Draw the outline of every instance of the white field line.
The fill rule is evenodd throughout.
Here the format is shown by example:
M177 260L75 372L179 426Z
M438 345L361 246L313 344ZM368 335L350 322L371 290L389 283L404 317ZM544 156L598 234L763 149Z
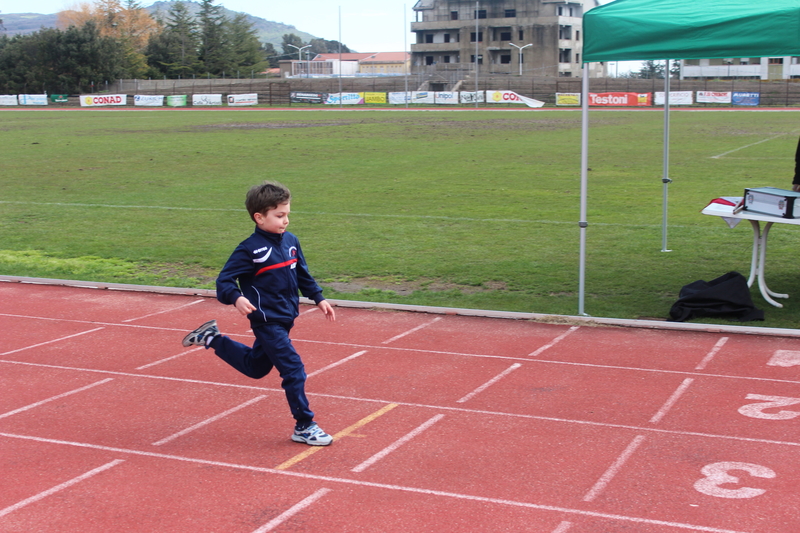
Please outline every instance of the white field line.
M684 523L643 518L632 516L590 511L582 509L563 507L497 498L493 498L436 490L320 475L270 468L208 460L132 449L111 447L99 445L0 432L1 437L112 452L143 457L178 461L193 464L215 466L240 470L290 476L294 478L372 488L401 492L514 507L547 511L565 514L625 522L669 527L691 531L710 533L750 533L745 531L717 528Z
M0 517L4 516L23 507L41 500L50 495L70 487L95 475L111 468L123 462L123 460L115 460L75 478L17 503L4 509L0 510Z
M706 367L728 340L728 337L721 337L712 349L705 357L695 368L695 370L704 370Z
M674 405L683 394L694 381L692 378L687 378L682 383L660 409L649 421L654 424L659 422Z
M712 159L719 159L729 154L751 147L788 135L788 133L783 133L785 134L780 134L775 136L764 139L760 141L743 146L715 156L711 156Z
M573 523L566 521L562 521L552 533L567 533L567 531L571 528L572 524Z
M460 399L455 403L464 403L485 390L495 383L499 381L516 369L521 367L522 365L516 362L507 369L487 382L482 385Z
M622 468L626 462L633 454L640 445L644 441L645 437L640 435L634 438L634 439L617 459L601 477L591 490L584 496L583 501L589 502L594 500L605 488Z
M2 414L0 414L0 419L29 410L50 402L84 391L108 382L113 381L113 378L107 378L80 388L57 395L28 405Z
M102 330L105 328L103 327L99 327L90 330L63 337L40 343L13 350L6 352L0 353L0 356L2 356L20 352L23 351L58 342L72 338Z
M205 349L205 348L201 346L190 350L186 350L178 354L141 366L136 368L136 370L143 370L169 361L197 351Z
M355 467L350 471L358 473L363 471L396 450L432 426L445 416L442 414L438 414L404 436Z
M255 533L267 533L271 531L282 524L291 517L307 508L331 491L331 489L323 488L318 490L263 526L252 532Z
M122 323L127 323L142 319L153 316L166 313L170 313L178 310L183 308L198 304L207 300L201 299L180 306L164 310L149 314L134 318L123 320Z
M539 355L548 349L552 347L558 343L570 334L579 329L579 326L572 326L565 332L554 339L549 343L541 347L533 352L529 354L529 357L535 357Z
M366 350L362 350L340 360L326 366L313 372L308 374L307 377L315 376L330 369L338 366L356 358L368 352Z
M175 439L221 419L229 415L253 404L265 398L265 395L261 395L235 407L221 413L205 420L158 441L151 444L154 446L159 446L167 443Z
M405 332L395 336L381 343L385 345L393 342L427 327L443 319L441 317L437 317L432 320L426 323L420 325Z

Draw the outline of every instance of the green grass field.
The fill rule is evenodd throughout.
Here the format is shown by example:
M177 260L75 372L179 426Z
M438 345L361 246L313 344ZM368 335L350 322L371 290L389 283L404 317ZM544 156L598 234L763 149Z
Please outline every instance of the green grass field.
M277 179L292 188L292 231L300 237L313 273L331 298L574 315L578 310L580 112L575 110L463 111L266 111L254 110L169 110L1 111L0 124L3 161L0 177L0 274L142 284L213 288L214 277L232 249L253 230L243 204L246 189L264 179ZM732 270L748 274L753 233L746 222L731 230L719 219L698 212L717 196L741 196L744 187L771 186L790 188L798 133L798 112L714 111L672 111L668 254L661 251L663 113L656 111L600 111L591 112L586 312L592 316L666 318L682 286L698 279L709 280ZM800 319L800 269L797 264L799 234L795 228L777 225L771 233L766 276L771 289L793 295L780 310L765 303L755 287L752 298L768 317L757 325L794 328Z

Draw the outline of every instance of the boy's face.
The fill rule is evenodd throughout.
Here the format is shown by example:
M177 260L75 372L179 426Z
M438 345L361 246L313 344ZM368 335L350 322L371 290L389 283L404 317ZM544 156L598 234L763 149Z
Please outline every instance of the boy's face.
M259 213L255 213L254 217L257 227L266 232L278 234L284 233L289 223L290 203L287 202L267 211L266 214Z

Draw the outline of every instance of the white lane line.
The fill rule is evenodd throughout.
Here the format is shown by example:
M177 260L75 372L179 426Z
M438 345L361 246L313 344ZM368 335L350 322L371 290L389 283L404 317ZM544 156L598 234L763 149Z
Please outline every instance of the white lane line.
M263 526L252 532L255 533L266 533L281 525L287 520L296 514L304 510L331 491L331 489L323 488L318 490Z
M539 355L548 349L552 347L558 343L570 334L579 329L579 326L572 326L564 333L560 335L554 339L550 343L543 346L533 352L529 354L529 357L535 357Z
M495 383L499 381L516 369L521 367L522 365L516 362L507 369L487 382L485 383L457 401L456 403L464 403L485 390Z
M566 521L562 521L552 533L565 533L571 528L572 524L573 523Z
M91 333L105 329L104 327L100 327L90 330L86 331L40 343L28 346L14 350L6 352L0 353L0 356L8 355L50 344L55 343L72 338Z
M319 310L319 308L317 307L312 307L312 308L302 312L297 316L302 316Z
M311 377L317 375L330 369L338 366L356 358L368 352L366 350L362 350L351 355L343 359L328 365L311 373L308 374L307 377Z
M229 415L261 400L267 397L263 395L257 397L237 406L194 425L158 441L151 444L155 446L159 446L167 443L175 439L221 419Z
M355 472L362 472L369 467L390 454L432 426L444 417L443 413L433 417L421 425L382 450L355 467L350 471Z
M190 350L185 350L178 354L144 365L136 368L136 370L142 370L158 365L194 352L205 349L205 348L201 346Z
M123 323L127 323L142 319L153 316L166 313L170 313L178 310L183 308L202 303L206 299L201 299L176 307L152 313L138 317L124 320L120 321Z
M427 327L442 319L442 317L438 317L428 322L423 324L422 324L403 333L382 342L383 345L387 344Z
M622 468L625 463L641 444L646 437L640 435L634 438L634 439L617 459L601 477L588 493L584 496L583 501L589 502L594 500L605 488Z
M701 370L705 369L707 365L715 356L730 338L726 337L721 337L711 350L704 358L695 368L695 370Z
M713 156L709 157L713 159L718 159L735 152L754 146L773 140L789 134L783 133L785 134L781 134L768 138L764 139L760 141L740 147L718 155Z
M0 518L23 507L41 500L55 493L70 487L95 475L111 468L125 461L123 460L115 460L83 474L75 478L17 503L13 505L0 510Z
M40 401L14 410L1 414L0 415L0 419L22 412L26 411L50 402L59 399L84 391L108 382L113 381L113 378L107 378L102 380L80 388L57 395Z
M512 500L493 498L421 488L320 475L263 467L216 461L131 449L110 447L86 443L75 442L0 432L1 437L105 451L145 457L178 461L193 464L215 466L240 470L273 474L321 482L327 482L432 496L538 510L595 518L615 520L623 522L663 526L692 531L698 531L710 533L752 533L743 531L724 529L691 524L650 519L632 516L598 512Z
M656 414L649 421L654 424L659 422L673 406L693 382L693 378L687 378L682 383Z

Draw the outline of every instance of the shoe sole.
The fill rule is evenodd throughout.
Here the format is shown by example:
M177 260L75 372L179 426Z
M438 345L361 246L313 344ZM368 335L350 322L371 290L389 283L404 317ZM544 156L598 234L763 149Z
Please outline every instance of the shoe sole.
M332 439L328 442L325 443L316 441L310 441L296 435L292 435L291 438L294 442L302 443L313 446L327 446L333 443Z
M184 338L181 344L185 347L189 347L197 344L190 341L190 337L191 338L209 327L216 323L216 320L212 320L205 323L188 334Z

